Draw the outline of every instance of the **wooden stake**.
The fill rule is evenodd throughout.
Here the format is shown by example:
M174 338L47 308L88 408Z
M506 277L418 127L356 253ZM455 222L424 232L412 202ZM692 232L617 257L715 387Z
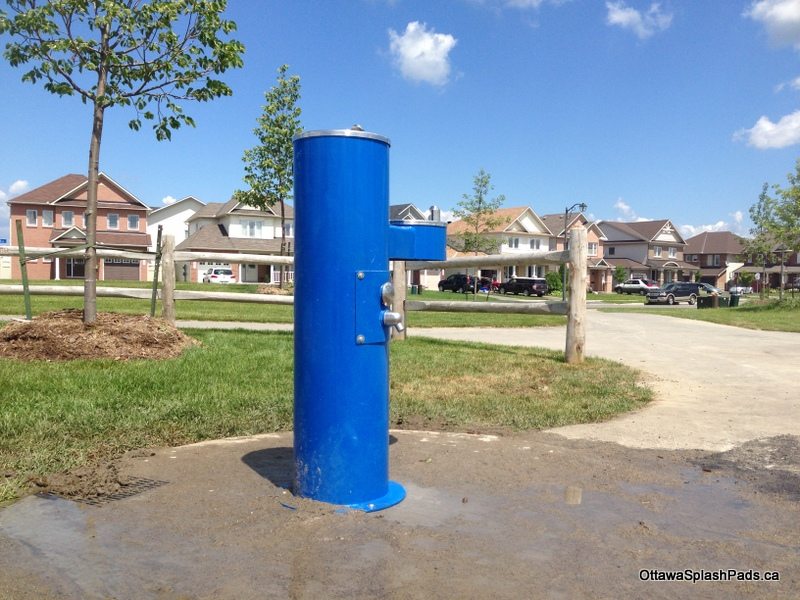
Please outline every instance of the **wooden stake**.
M408 327L406 310L405 308L407 291L406 282L406 261L396 260L393 262L392 281L394 288L394 299L392 309L395 312L399 312L402 316L402 321L406 328L401 332L397 331L393 326L391 332L392 339L399 340L405 340L407 327Z
M17 242L19 250L19 260L23 289L24 303L26 318L28 321L32 320L32 314L30 294L28 279L26 260L22 223L22 220L17 220L16 224Z
M570 291L568 298L568 318L567 325L565 359L568 364L577 364L583 362L585 345L586 294L587 286L586 280L588 247L586 229L581 225L570 229L569 273Z
M162 316L165 320L174 325L176 321L175 298L175 261L174 257L175 245L174 236L170 235L165 235L162 253L163 270L162 281Z

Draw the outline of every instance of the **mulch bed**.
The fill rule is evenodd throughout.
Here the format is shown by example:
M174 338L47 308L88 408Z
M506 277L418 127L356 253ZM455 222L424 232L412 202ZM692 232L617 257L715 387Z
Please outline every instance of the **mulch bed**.
M165 321L147 316L112 313L98 313L95 324L84 325L82 310L71 309L44 313L30 321L12 321L0 330L0 357L22 360L64 361L83 359L107 359L120 360L143 359L164 359L177 357L187 348L199 343Z

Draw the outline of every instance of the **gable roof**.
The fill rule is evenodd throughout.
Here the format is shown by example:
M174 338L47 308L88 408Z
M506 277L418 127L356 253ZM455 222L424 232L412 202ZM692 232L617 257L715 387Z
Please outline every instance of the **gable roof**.
M530 212L534 219L539 222L545 234L552 235L551 231L538 215L528 206L522 207L512 207L499 209L492 215L492 219L498 221L497 225L486 233L504 233L527 212ZM468 226L466 222L461 220L448 223L447 230L447 235L455 235L464 233L468 230Z
M199 218L220 218L226 215L231 214L250 216L271 216L280 217L280 206L276 204L263 210L247 207L233 198L224 203L208 203L188 219L187 222L195 220ZM290 219L294 217L294 208L290 205L284 202L285 213L285 217Z
M8 201L8 204L16 203L23 204L55 204L63 200L76 200L78 195L85 191L88 185L88 178L84 175L68 174L14 198ZM103 172L98 174L98 182L103 182L106 186L115 188L123 196L128 200L149 210L147 205ZM98 204L103 201L98 197Z
M281 238L271 239L241 238L231 238L223 225L219 224L207 224L200 228L176 246L176 250L217 251L264 254L276 254L280 253Z
M602 221L598 222L599 227L610 241L617 241L603 225L607 225L631 236L639 240L649 242L653 241L664 228L668 226L675 234L682 244L686 242L677 230L667 218L662 220L626 222Z
M158 207L153 208L149 214L152 215L158 212L181 204L185 202L192 201L198 203L203 206L206 206L206 203L193 196L187 196L184 198L176 201L170 204L168 204Z
M703 232L686 240L687 246L683 252L693 254L741 254L743 251L743 238L728 231L718 231L716 232Z
M544 222L548 229L557 237L564 237L564 214L554 213L552 214L540 215L540 219ZM567 224L567 230L574 224L574 222L584 215L583 214L584 213L578 212L576 213L568 213ZM584 220L588 223L588 219L584 216Z

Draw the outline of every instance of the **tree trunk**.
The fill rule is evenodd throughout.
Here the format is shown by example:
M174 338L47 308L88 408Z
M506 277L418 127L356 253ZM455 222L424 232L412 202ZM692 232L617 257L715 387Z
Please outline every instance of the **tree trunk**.
M285 203L283 199L280 200L280 202L281 239L280 253L281 257L285 254L286 248L285 214ZM284 289L284 272L285 266L280 264L279 275L279 288Z
M100 57L98 69L98 77L93 106L93 122L89 153L87 201L85 213L86 242L88 246L85 256L84 295L84 324L91 324L95 323L97 312L97 287L98 261L96 251L97 211L97 200L100 151L105 109L104 98L107 81L107 73L104 57ZM107 45L107 29L101 29L101 53L105 53Z

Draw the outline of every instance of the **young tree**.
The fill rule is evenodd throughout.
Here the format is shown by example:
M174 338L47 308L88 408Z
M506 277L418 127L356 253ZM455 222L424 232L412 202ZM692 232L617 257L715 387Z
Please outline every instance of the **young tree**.
M136 115L129 123L130 129L139 130L143 119L154 121L153 129L158 140L170 139L172 130L195 124L178 103L183 100L206 101L231 94L231 88L215 77L229 68L241 66L244 47L239 41L222 38L236 29L235 23L221 18L228 0L6 0L8 12L0 10L0 34L8 33L12 40L5 45L4 56L12 66L27 66L21 80L32 83L43 82L46 90L60 96L78 95L82 102L91 106L92 122L89 150L86 219L86 265L84 289L84 323L95 322L97 261L96 252L97 194L100 153L105 111L115 106L131 106Z
M473 190L472 195L462 194L462 200L457 203L457 208L453 211L454 215L464 221L468 228L460 236L464 252L474 252L476 256L481 252L488 253L496 252L499 244L497 239L485 235L498 225L500 221L494 215L506 199L502 194L490 200L489 195L494 188L491 182L491 175L480 168L479 172L473 179ZM476 276L473 291L477 291L478 282Z
M627 272L625 268L618 264L615 268L613 275L613 279L618 283L623 283L627 278Z
M781 264L783 268L785 253L800 253L800 158L795 165L795 172L787 175L789 184L785 189L775 184L774 189L777 197L775 209L776 225L776 237L781 249ZM783 272L781 278L781 298L783 291Z
M775 200L768 195L768 184L764 183L757 203L749 208L749 213L753 226L750 231L752 237L744 241L744 253L753 263L762 265L762 274L760 290L760 294L763 298L766 279L766 264L773 259L774 255L773 251L776 239L775 232L776 227L775 212Z
M244 181L250 186L249 190L235 192L234 197L240 202L264 210L278 203L280 207L281 231L280 255L286 254L285 201L291 197L293 186L293 137L303 131L300 120L301 109L298 105L300 97L300 78L295 75L287 77L288 65L283 64L278 70L277 84L264 94L265 98L262 115L258 119L258 127L252 131L258 139L259 144L245 151L242 159L245 164L245 174ZM284 283L284 268L281 264L279 284L281 288Z

